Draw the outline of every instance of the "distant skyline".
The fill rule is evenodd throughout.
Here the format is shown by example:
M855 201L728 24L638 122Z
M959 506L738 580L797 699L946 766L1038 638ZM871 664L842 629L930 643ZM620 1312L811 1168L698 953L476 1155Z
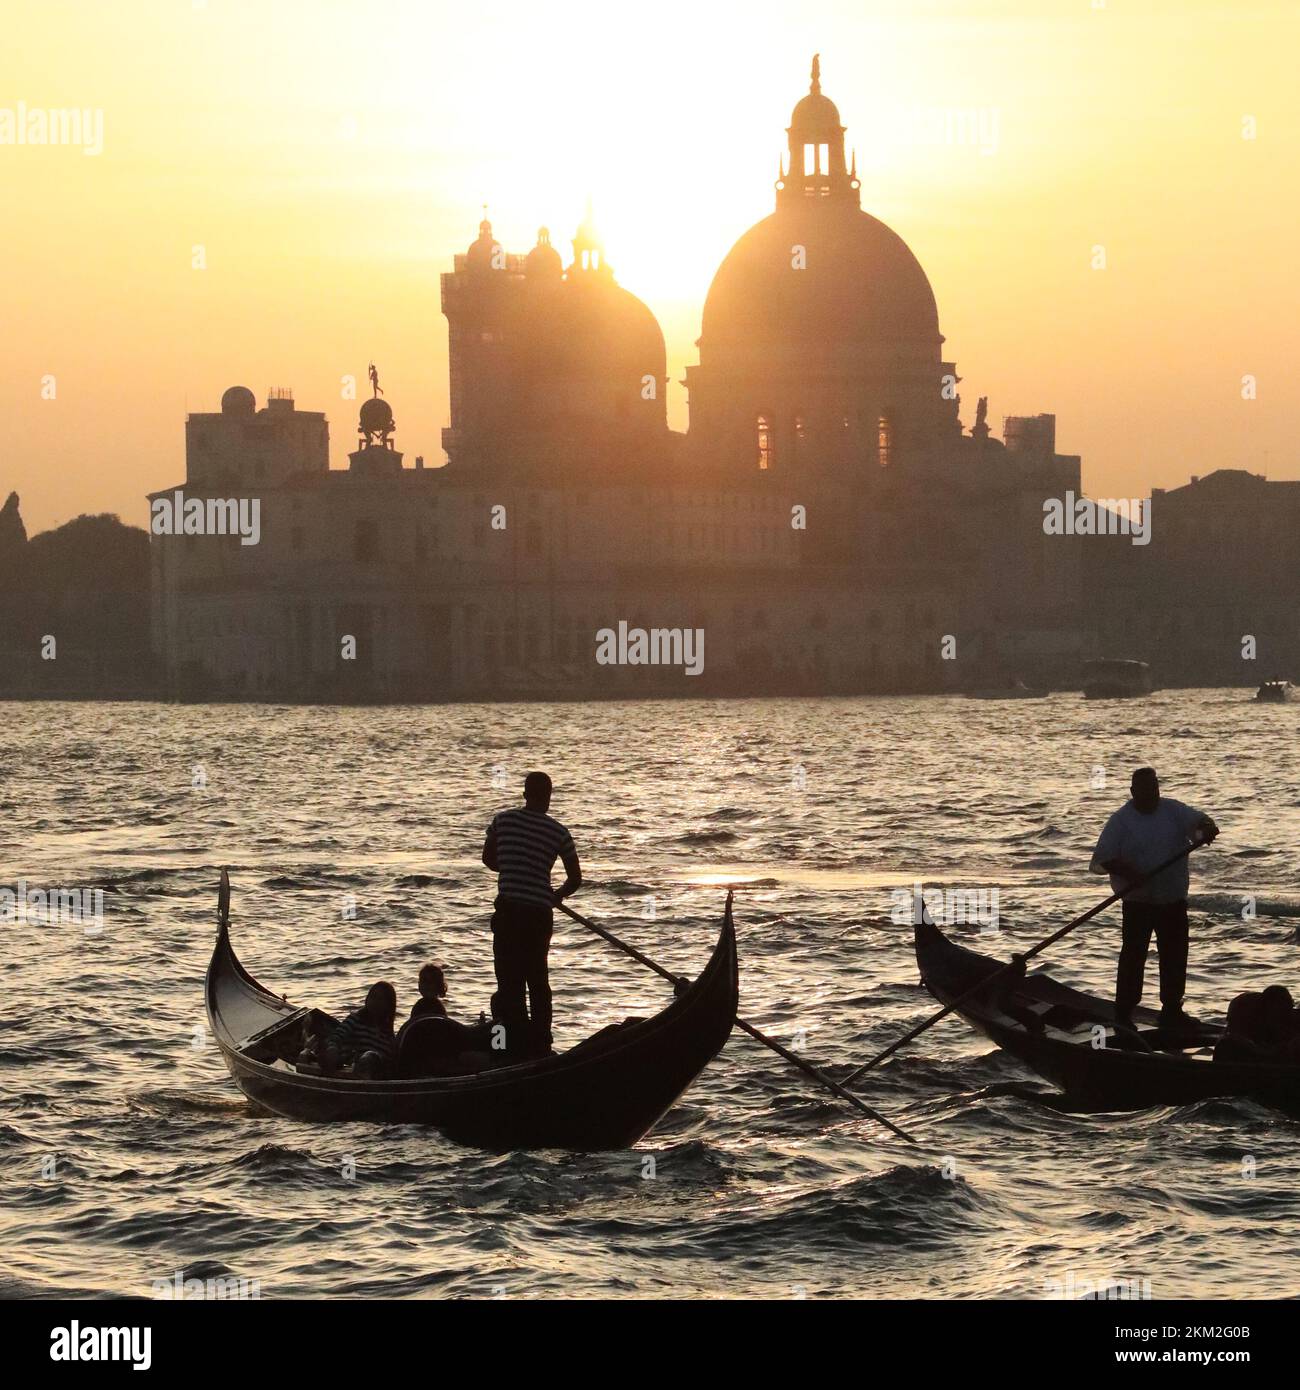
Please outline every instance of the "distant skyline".
M378 362L403 452L437 465L447 412L446 337L437 276L473 240L484 204L505 249L526 252L543 223L564 255L589 197L616 276L657 314L668 342L670 423L686 428L685 374L711 275L738 235L770 210L785 126L815 50L858 155L863 207L902 235L930 276L970 427L977 396L988 395L995 433L1004 414L1054 411L1059 449L1083 455L1083 485L1095 496L1134 496L1227 466L1296 479L1300 389L1291 360L1298 202L1293 150L1300 100L1291 70L1300 23L1292 5L1074 0L776 5L667 4L582 13L505 1L485 11L408 2L256 5L249 0L138 0L125 12L69 0L11 6L0 66L0 138L19 106L103 111L103 152L0 143L7 212L0 238L5 291L0 398L7 425L0 465L0 498L16 489L30 533L100 510L144 526L147 493L183 478L185 412L215 410L226 386L292 387L299 407L328 414L334 465L354 446L356 401L342 399L340 378ZM1258 400L1242 400L1244 375L1256 377Z

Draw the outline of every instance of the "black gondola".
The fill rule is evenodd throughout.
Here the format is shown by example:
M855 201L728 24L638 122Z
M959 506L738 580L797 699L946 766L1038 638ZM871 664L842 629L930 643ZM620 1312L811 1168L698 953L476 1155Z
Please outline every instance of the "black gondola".
M1162 1030L1158 1013L1142 1007L1134 1011L1134 1031L1115 1030L1113 1002L1070 989L1043 973L1034 973L1017 980L1010 976L963 1002L955 1011L984 1035L1065 1092L1069 1101L1081 1110L1131 1110L1231 1096L1250 1097L1293 1115L1300 1115L1300 1065L1278 1063L1228 1063L1212 1061L1213 1048L1223 1030L1202 1025L1192 1029ZM916 958L925 986L941 1004L952 1003L1006 963L950 942L937 927L926 923L915 926Z
M310 1009L295 1007L264 988L240 965L223 922L207 973L205 993L209 1022L231 1075L250 1100L279 1115L307 1121L364 1121L432 1125L456 1141L497 1151L549 1147L585 1151L628 1147L644 1137L720 1051L732 1030L738 1002L737 956L730 894L720 935L706 969L657 1015L610 1027L563 1053L461 1075L389 1080L313 1075L298 1071L280 1054L292 1051Z

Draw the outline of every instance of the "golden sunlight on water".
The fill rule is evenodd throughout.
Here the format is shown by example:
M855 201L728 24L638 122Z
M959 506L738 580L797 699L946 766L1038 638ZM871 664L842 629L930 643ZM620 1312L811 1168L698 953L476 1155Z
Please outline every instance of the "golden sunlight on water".
M1002 925L980 950L1020 949L1098 899L1086 859L1131 760L1155 761L1170 793L1212 809L1225 834L1195 865L1190 1005L1212 1017L1239 987L1290 982L1300 890L1293 853L1300 796L1292 705L1261 711L1236 691L1162 692L1103 725L1096 705L1062 694L1015 708L950 699L668 703L625 705L324 709L259 706L11 705L1 735L4 882L101 885L106 908L98 936L31 920L9 925L0 1135L6 1154L5 1293L142 1292L176 1272L258 1280L264 1297L318 1293L325 1272L337 1295L486 1295L755 1296L1050 1296L1068 1280L1152 1279L1157 1296L1287 1294L1297 1128L1244 1101L1214 1101L1106 1117L1064 1112L1050 1087L951 1019L869 1077L863 1098L922 1139L912 1151L739 1034L639 1148L611 1154L480 1153L413 1126L316 1126L255 1114L233 1085L205 1030L201 981L212 943L217 865L231 865L235 943L254 974L293 1001L343 1010L377 977L392 979L405 1008L420 964L434 955L447 966L452 1014L473 1018L493 988L487 920L493 882L476 857L486 819L509 798L492 777L544 763L556 777L555 811L574 832L590 877L574 906L676 972L699 971L716 935L725 888L735 886L743 1017L842 1074L935 1009L918 983L909 930L890 920L898 885L998 886ZM605 1024L664 1007L667 986L575 925L561 922L552 956L557 1044L565 1048ZM1048 955L1052 972L1087 989L1109 989L1118 927L1107 915ZM48 1008L72 974L80 980L75 1013ZM62 1156L49 1180L30 1179L46 1154ZM1205 755L1226 742L1232 763L1216 772ZM1098 757L1115 774L1108 789L1092 785ZM1239 1176L1244 1148L1259 1162L1252 1182ZM203 791L190 785L196 756L209 768ZM1241 894L1258 898L1259 916L1242 921ZM650 768L629 794L625 769ZM1174 1202L1158 1173L1178 1174Z

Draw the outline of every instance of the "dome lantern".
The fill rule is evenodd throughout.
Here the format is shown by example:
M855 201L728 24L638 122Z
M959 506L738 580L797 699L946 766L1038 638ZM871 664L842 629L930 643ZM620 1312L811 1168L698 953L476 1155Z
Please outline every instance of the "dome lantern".
M570 271L595 272L609 273L609 268L605 261L603 244L595 229L590 199L588 199L585 215L581 224L575 233L572 241L574 258Z
M828 199L855 207L860 206L856 171L846 168L844 130L836 104L823 94L820 79L820 56L813 55L809 93L796 104L787 130L789 157L788 170L777 182L778 205L807 198Z

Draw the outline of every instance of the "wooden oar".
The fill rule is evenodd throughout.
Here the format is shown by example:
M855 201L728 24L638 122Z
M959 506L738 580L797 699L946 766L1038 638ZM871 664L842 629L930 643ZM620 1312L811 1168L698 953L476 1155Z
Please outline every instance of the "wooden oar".
M995 981L1037 955L1134 889L1178 862L1198 847L1199 842L1188 846L1158 866L1130 883L1025 952L1014 955L1012 960L946 1005L844 1078L844 1086L852 1083L969 1000L984 991Z
M915 1145L918 1141L878 1112L865 1104L842 1085L741 1018L737 1017L735 1026L773 1051L871 1119L906 1141ZM685 988L690 982L684 977L675 975L641 952L623 941L607 930L560 902L556 905L567 916L595 933L671 983L677 988ZM728 905L734 894L728 892Z

